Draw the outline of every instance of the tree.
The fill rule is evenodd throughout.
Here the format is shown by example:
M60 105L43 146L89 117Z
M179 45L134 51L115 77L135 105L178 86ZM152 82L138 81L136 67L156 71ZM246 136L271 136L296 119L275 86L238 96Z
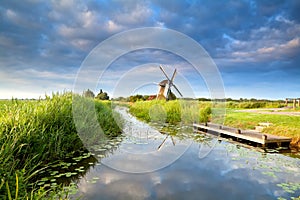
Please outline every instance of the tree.
M95 94L89 89L83 92L83 96L87 98L94 98L95 96Z
M109 97L107 93L102 91L102 89L100 89L100 91L95 98L101 100L109 100Z
M130 102L143 101L144 99L143 100L143 95L137 94L138 95L130 96Z

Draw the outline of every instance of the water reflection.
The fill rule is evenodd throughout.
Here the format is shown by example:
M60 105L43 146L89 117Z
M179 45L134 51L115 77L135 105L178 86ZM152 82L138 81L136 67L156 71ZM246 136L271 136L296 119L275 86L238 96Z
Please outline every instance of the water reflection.
M181 140L178 138L174 138L165 134L162 134L157 130L142 122L137 120L129 114L125 108L118 108L118 112L122 115L125 120L124 127L124 132L125 138L122 142L117 151L112 154L114 156L109 156L102 159L101 163L107 166L116 170L131 173L146 173L158 170L167 166L171 164L177 160L186 150L190 146L191 142L190 140ZM168 140L169 136L171 138Z
M175 147L170 136L161 134L142 124L130 118L132 125L131 129L137 129L122 139L118 148L99 160L102 165L95 165L80 181L78 185L79 192L73 198L80 197L83 199L125 199L275 199L281 197L289 199L300 195L300 164L300 160L282 155L278 154L264 154L232 144L213 138L199 138L199 136L194 137L189 133L181 133L179 137L172 136L175 144ZM170 161L169 157L177 157L174 161L162 168L155 170L145 170L143 174L141 169L153 169L156 163L165 164ZM182 156L174 155L174 149L183 151ZM156 149L163 143L159 151ZM183 140L183 134L188 138ZM136 169L140 173L134 173ZM130 126L126 126L130 131ZM194 138L193 143L190 138Z

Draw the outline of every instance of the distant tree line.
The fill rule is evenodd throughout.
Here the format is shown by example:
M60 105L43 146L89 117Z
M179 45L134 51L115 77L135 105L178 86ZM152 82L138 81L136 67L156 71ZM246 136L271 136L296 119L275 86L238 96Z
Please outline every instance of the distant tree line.
M267 107L271 105L281 107L284 102L283 100L271 100L263 99L249 98L251 99L244 98L234 99L230 98L226 98L225 101L227 102L227 106L230 107L254 108ZM135 94L137 95L132 95L128 97L118 97L111 100L126 102L131 102L144 101L156 99L155 95L147 95ZM110 99L107 93L100 89L100 92L96 95L89 89L83 92L83 96L89 98L93 98L101 100L108 100ZM184 100L189 100L193 101L196 100L204 102L212 101L212 99L208 98L196 98L198 99L186 97L188 98L181 98ZM214 99L214 101L224 101L224 99Z
M119 97L112 99L116 101L131 102L144 101L149 100L149 95L142 95L138 94L136 95L132 95L128 97Z
M107 92L103 92L103 91L101 88L100 91L97 95L96 97L95 94L89 89L87 90L83 92L83 96L87 98L94 98L100 100L109 100L109 96L108 96Z
M235 99L229 98L225 98L226 102L276 102L280 103L285 101L281 100L273 100L263 99L249 98L251 99L243 98ZM196 100L201 101L212 101L212 99L208 98L199 98ZM193 100L195 99L189 98L184 98L187 100ZM219 101L225 101L222 99L213 99Z

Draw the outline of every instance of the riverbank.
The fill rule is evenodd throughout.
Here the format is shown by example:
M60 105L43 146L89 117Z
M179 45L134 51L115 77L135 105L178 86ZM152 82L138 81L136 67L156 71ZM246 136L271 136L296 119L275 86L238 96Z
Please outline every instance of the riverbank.
M216 119L212 119L212 104L209 102L183 101L176 100L178 101L142 101L134 103L130 107L130 112L138 118L146 121L147 122L158 121L168 123L175 123L182 122L180 123L190 124L196 121L201 122L206 122L211 120L215 123L223 124L231 127L243 129L254 129L260 123L264 123L268 122L272 125L264 128L262 132L274 135L283 136L292 138L291 147L300 149L300 118L298 115L298 110L294 111L288 110L286 111L282 108L269 108L272 106L280 107L280 105L270 103L261 105L240 103L241 104L236 103L233 105L226 103L226 107L233 107L231 108L226 108L226 113L225 118ZM261 106L265 106L265 108L259 109L249 109L249 107L255 108ZM216 110L221 109L217 103L214 106Z
M194 134L193 129L184 129L182 125L177 126L169 123L164 124L164 128L174 130L175 135L160 133L162 126L155 130L146 123L140 121L128 114L127 109L121 108L119 110L125 120L124 133L117 148L104 156L99 155L99 163L89 170L84 177L76 181L78 190L73 199L80 197L91 200L108 199L199 199L200 195L204 199L296 199L300 194L299 175L299 159L290 157L280 154L267 154L256 151L212 137L208 137L204 134Z
M290 137L292 138L291 144L292 148L300 148L300 116L292 115L288 115L284 111L282 115L280 111L275 114L269 110L270 113L265 113L268 111L256 110L243 110L227 109L226 116L224 124L232 127L244 129L254 129L260 123L270 123L271 125L263 129L262 132L274 135Z
M50 196L52 190L56 189L52 187L47 189L40 185L35 184L39 177L39 173L43 168L47 168L48 164L59 161L86 151L85 148L77 134L77 130L73 121L72 104L72 100L75 96L71 93L66 93L62 94L54 94L52 98L48 97L43 100L2 100L0 103L0 167L0 199L44 199ZM96 101L94 103L98 121L106 135L111 136L115 136L121 134L121 129L118 124L114 121L113 112L109 102ZM94 101L91 99L86 101Z

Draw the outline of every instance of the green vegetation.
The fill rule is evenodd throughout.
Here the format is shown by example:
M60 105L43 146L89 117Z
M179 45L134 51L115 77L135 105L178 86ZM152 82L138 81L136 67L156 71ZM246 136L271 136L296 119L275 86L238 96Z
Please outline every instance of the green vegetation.
M226 113L225 125L243 129L253 129L261 122L268 122L274 124L270 126L265 128L264 128L263 132L275 135L285 136L293 138L292 143L293 146L300 146L300 117L298 116L277 115L267 114L251 113L241 112L237 112L232 109L228 109Z
M214 123L219 123L223 124L223 119L219 119L217 114L215 118L211 113L218 112L219 103L213 105L207 101L199 102L190 100L162 101L153 101L140 101L136 102L130 106L130 112L138 118L148 122L159 121L159 122L175 124L175 123L182 122L186 124L194 122L204 122L211 121L213 118ZM284 102L276 101L242 101L241 102L235 101L226 102L226 106L228 109L226 110L225 125L243 129L253 129L261 122L269 122L274 125L265 128L263 132L276 135L291 137L293 138L291 145L300 147L300 116L275 115L254 113L235 112L236 109L267 108L279 108L284 106Z
M94 99L94 98L98 100L109 100L109 96L108 96L107 92L103 92L103 91L101 88L100 91L97 95L96 97L94 93L94 92L89 89L85 91L84 91L82 95L83 97L88 98Z
M95 98L95 94L89 89L83 92L83 96L87 98Z
M151 101L139 101L131 105L130 112L138 118L144 120L148 122L160 122L173 124L181 122L186 124L196 122L206 122L210 119L212 111L208 103L200 103L196 101L192 101L176 100L172 101L158 100Z
M283 102L275 101L256 101L252 100L254 101L243 101L239 102L233 101L226 102L226 106L227 108L244 109L264 108L279 108L284 107L284 103Z
M144 101L148 99L150 97L147 95L142 95L136 94L138 95L133 95L129 97L129 101L131 102Z
M51 197L51 192L48 191L41 185L34 184L41 178L39 173L55 161L65 160L68 156L70 158L83 152L87 152L85 148L77 134L77 130L73 121L72 106L72 93L65 93L63 94L54 94L52 98L48 97L44 100L35 100L27 101L13 100L0 102L0 195L0 199L37 199ZM115 136L121 133L120 127L113 119L113 113L110 106L110 102L95 101L95 106L97 114L97 118L105 134L111 136Z
M95 99L102 100L109 100L109 97L107 93L102 91L102 89L101 89L97 96L96 95Z

